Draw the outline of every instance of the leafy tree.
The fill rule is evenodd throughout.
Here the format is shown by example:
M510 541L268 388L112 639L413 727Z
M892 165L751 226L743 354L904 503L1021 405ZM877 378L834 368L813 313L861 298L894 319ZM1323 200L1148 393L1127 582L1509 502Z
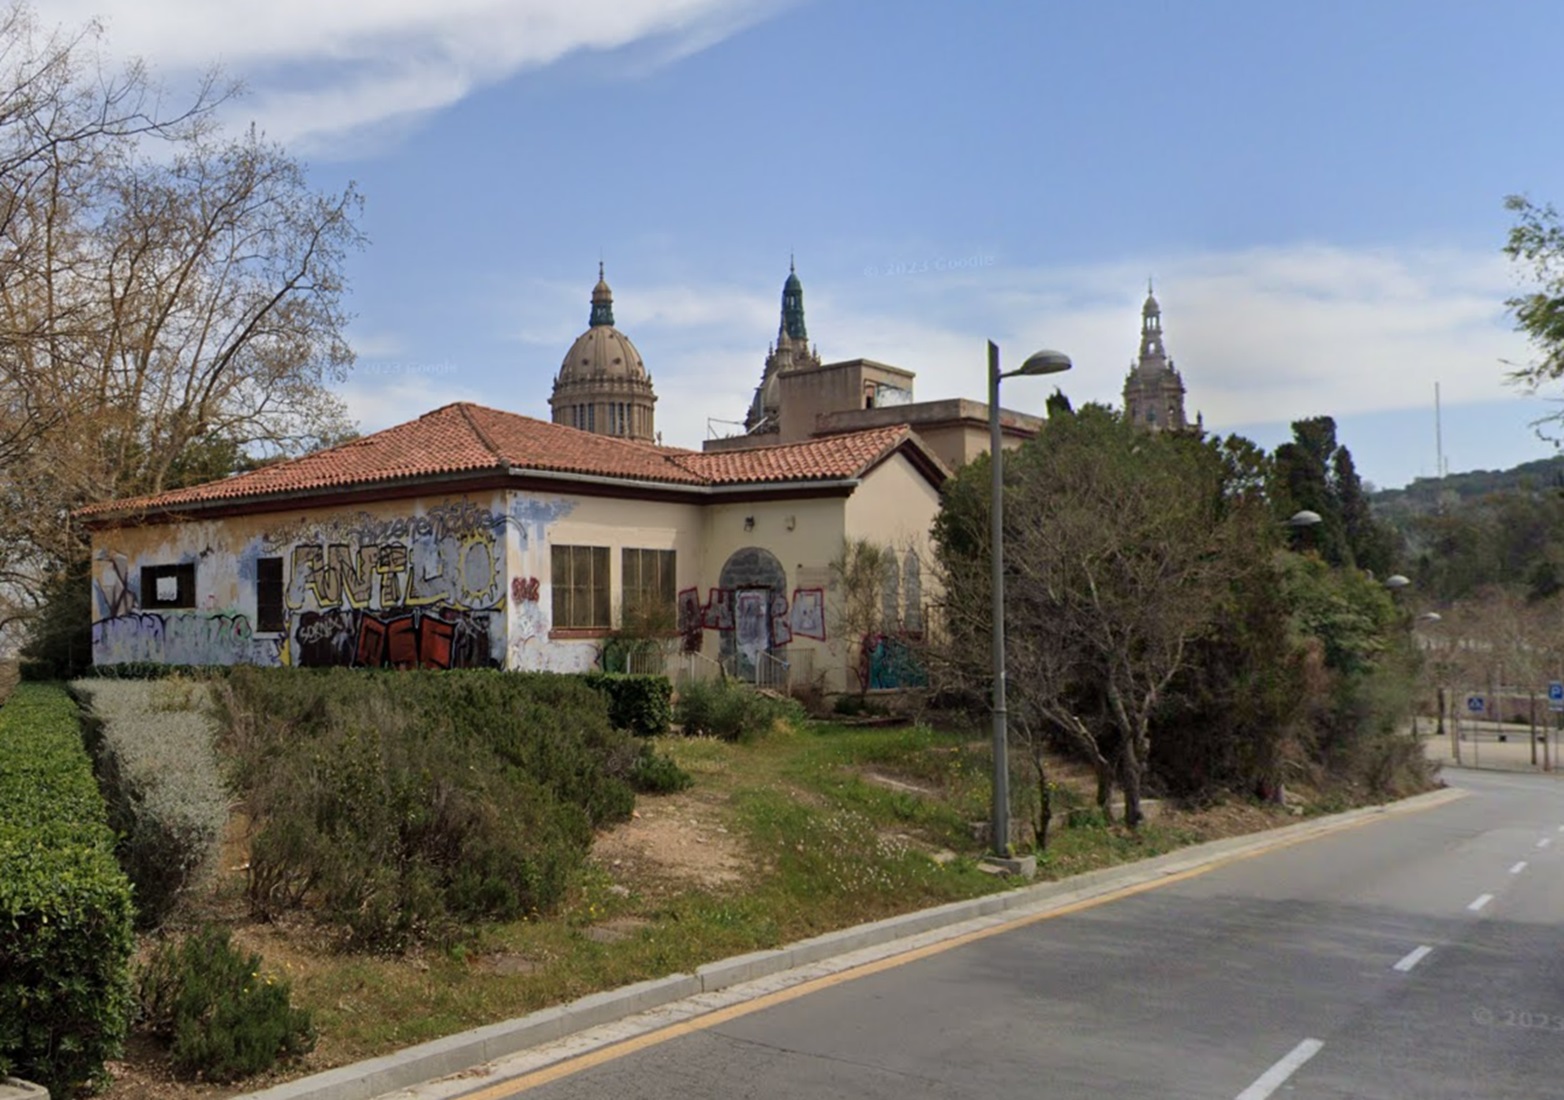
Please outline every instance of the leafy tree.
M1537 288L1506 300L1519 329L1528 336L1539 356L1534 362L1514 368L1509 377L1514 383L1533 390L1564 375L1564 228L1552 204L1537 205L1524 195L1508 195L1504 206L1517 218L1509 233L1504 252L1535 284Z
M1319 416L1293 422L1293 440L1277 448L1271 469L1271 492L1276 501L1278 519L1302 510L1309 510L1321 516L1320 524L1297 531L1293 537L1298 548L1316 550L1330 565L1359 567L1383 576L1392 572L1400 548L1394 532L1375 519L1349 449L1338 442L1335 421L1329 416Z
M1211 628L1239 533L1235 517L1250 510L1231 507L1222 490L1222 465L1212 449L1192 438L1142 433L1104 406L1088 405L1071 415L1051 418L1047 429L1006 459L1007 649L1012 706L1022 729L1044 725L1093 765L1104 803L1116 780L1123 790L1126 822L1134 827L1142 821L1141 800L1151 748L1151 725L1173 680L1185 668L1195 641ZM977 580L986 565L986 496L977 485L989 476L985 463L973 463L959 473L934 529L954 647L982 655L987 585Z

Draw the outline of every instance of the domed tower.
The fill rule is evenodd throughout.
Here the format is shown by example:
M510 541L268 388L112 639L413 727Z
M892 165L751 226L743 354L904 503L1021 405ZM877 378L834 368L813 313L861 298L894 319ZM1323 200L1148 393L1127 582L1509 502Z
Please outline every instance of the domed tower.
M636 348L628 338L614 327L611 291L600 264L599 279L592 292L589 328L575 340L563 361L550 400L553 422L603 434L651 442L655 440L654 417L655 396L651 379Z
M1133 425L1155 431L1160 430L1184 431L1189 427L1184 410L1185 385L1164 349L1160 306L1148 281L1148 296L1143 306L1141 339L1138 360L1132 365L1123 390L1125 415Z
M784 282L779 330L776 343L768 352L762 378L744 422L745 432L756 436L778 431L780 404L778 376L790 370L818 367L821 363L818 353L809 347L804 311L802 285L790 258L790 274Z

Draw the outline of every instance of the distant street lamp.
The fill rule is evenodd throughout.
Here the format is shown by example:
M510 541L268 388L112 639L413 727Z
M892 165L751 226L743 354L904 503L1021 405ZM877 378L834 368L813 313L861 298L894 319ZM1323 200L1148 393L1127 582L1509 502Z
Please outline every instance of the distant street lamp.
M1296 512L1285 521L1281 521L1281 525L1292 529L1296 531L1315 527L1323 522L1322 516L1315 511L1304 509ZM1289 544L1292 545L1294 541L1289 533Z
M993 680L992 687L994 770L992 800L992 840L995 854L1001 858L1010 857L1009 797L1003 579L1003 465L999 399L1001 378L1014 376L1054 374L1071 369L1071 360L1062 352L1045 350L1032 354L1017 370L1001 373L998 346L992 341L988 341L988 395L991 447L990 453L992 474L991 509L992 641Z

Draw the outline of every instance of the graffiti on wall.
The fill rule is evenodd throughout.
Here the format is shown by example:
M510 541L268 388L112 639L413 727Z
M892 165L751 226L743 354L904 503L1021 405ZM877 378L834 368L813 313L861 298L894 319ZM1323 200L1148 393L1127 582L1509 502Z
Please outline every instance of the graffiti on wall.
M928 685L927 673L913 650L904 639L880 633L866 635L861 644L859 666L857 671L861 684L868 690L922 688Z
M96 554L96 559L107 563L107 571L94 578L93 585L99 618L104 619L127 614L137 609L137 586L131 583L129 560L126 555L103 550Z
M820 588L795 589L792 600L792 609L790 623L792 632L798 636L821 640L826 639L824 603L824 590Z
M234 664L277 665L281 658L281 639L273 637L255 638L249 617L241 613L168 613L134 612L98 620L92 627L93 654L96 663L150 662L181 665Z
M504 602L502 558L493 541L448 537L423 543L334 544L306 543L292 546L289 562L288 609L344 607L357 609L446 605L468 608L491 608Z
M752 664L757 658L758 654L770 649L769 608L769 591L764 589L745 589L737 592L732 602L734 610L734 626L738 651Z
M517 603L537 603L540 595L540 583L537 577L517 577L512 580L511 586L512 600Z
M507 598L503 537L509 517L464 499L448 500L414 515L382 517L362 513L337 515L315 523L297 523L267 533L262 545L286 561L285 599L293 662L301 666L424 668L473 667L500 663L505 643L499 633ZM536 579L518 577L513 587L515 599L536 598Z
M759 630L769 630L769 645L786 645L796 636L825 640L823 589L795 589L791 600L784 594L767 589L735 589L713 587L704 605L700 600L698 589L688 588L678 592L678 626L686 651L700 650L702 630L740 633L740 649L748 648Z
M682 648L685 653L699 652L702 646L704 623L704 612L697 588L689 588L680 591L677 596L678 629L682 639Z
M334 609L299 614L294 632L295 664L308 667L329 666L405 669L483 667L497 663L491 656L490 615L443 608L435 611L419 609L404 613L385 614L349 609Z

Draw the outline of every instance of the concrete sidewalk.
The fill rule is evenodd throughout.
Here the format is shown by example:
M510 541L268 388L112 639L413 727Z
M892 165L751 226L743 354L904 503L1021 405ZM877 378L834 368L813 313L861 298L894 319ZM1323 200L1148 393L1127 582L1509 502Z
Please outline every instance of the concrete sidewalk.
M246 1095L246 1100L364 1100L414 1088L422 1100L459 1096L590 1050L784 988L962 935L1066 907L1104 895L1329 833L1377 816L1416 811L1461 797L1459 791L1441 790L1388 805L1365 808L1258 833L1198 845L1152 859L873 922L774 949L718 961L695 970L596 994L519 1018L431 1041L385 1056L319 1073Z

